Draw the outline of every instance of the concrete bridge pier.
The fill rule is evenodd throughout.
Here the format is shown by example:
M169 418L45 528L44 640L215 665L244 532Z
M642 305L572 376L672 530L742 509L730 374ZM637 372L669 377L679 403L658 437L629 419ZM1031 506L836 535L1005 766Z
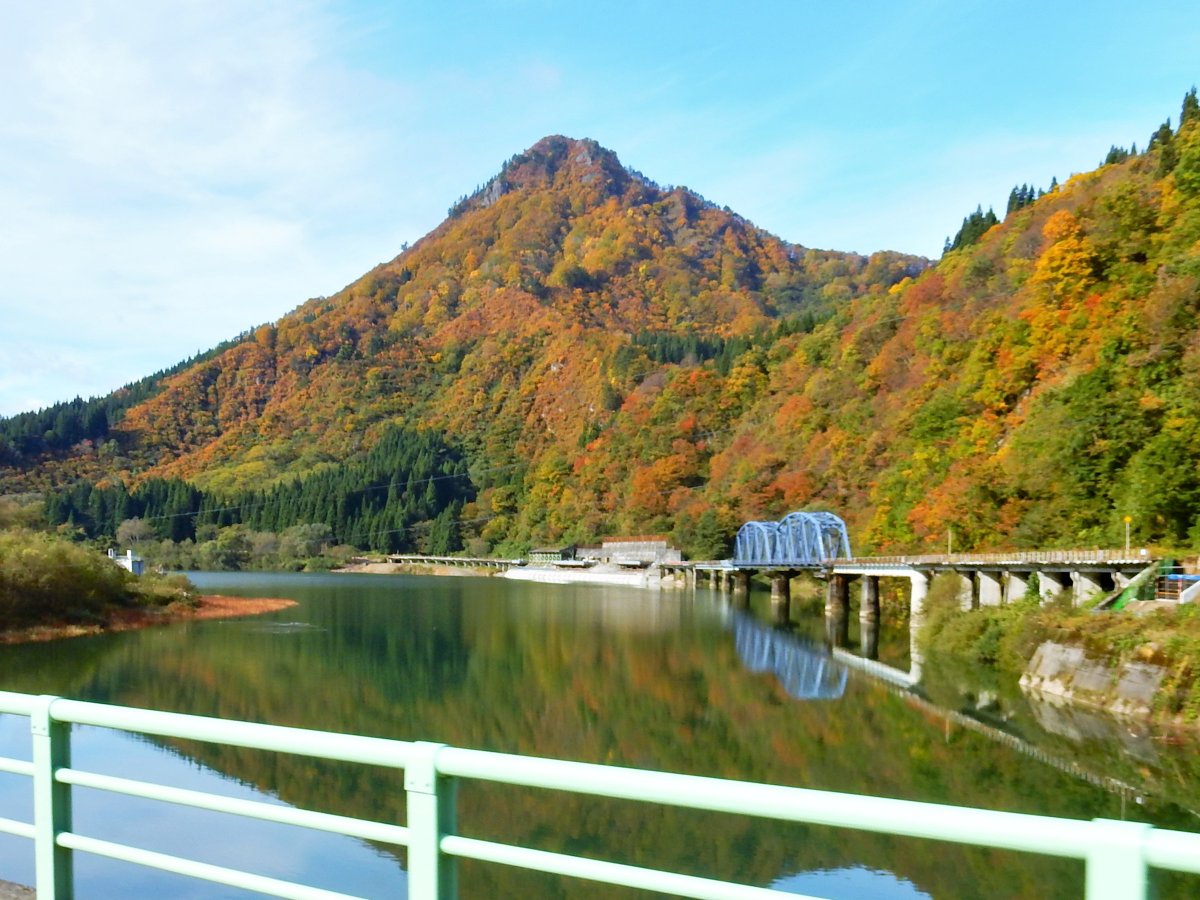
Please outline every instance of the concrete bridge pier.
M860 623L876 623L879 618L879 576L863 575L861 582L860 613Z
M1001 579L1002 572L992 571L978 570L978 607L997 606L1002 605L1003 595Z
M830 575L827 585L825 612L824 618L827 643L832 647L843 648L848 645L849 610L850 606L849 597L850 576L836 573Z
M771 599L773 603L790 603L790 583L791 573L784 573L773 573L771 576Z
M1028 586L1030 573L1013 570L1009 570L1006 575L1004 587L1004 603L1008 605L1020 602L1024 599Z
M910 623L914 632L924 622L924 607L930 580L928 575L918 571L913 571L909 577L911 586L910 595Z
M918 640L918 634L924 620L924 608L929 586L929 577L925 574L914 570L910 577L911 588L910 597L910 673L915 680L919 680L920 675L923 664L923 655L920 650Z
M830 576L827 583L825 611L826 617L839 616L844 618L848 615L849 607L849 576L835 573Z
M795 572L776 572L771 574L771 606L776 622L782 624L790 620L790 582Z
M669 566L663 568L660 580L660 587L670 589L686 589L690 587L695 587L694 570L680 566Z
M1070 572L1073 594L1072 603L1076 606L1081 605L1091 598L1103 592L1104 588L1100 582L1097 574L1076 570Z
M1064 579L1063 573L1039 571L1039 591L1042 603L1050 602L1062 594L1069 585Z
M965 611L969 611L977 606L975 579L971 573L967 572L958 572L959 586L958 596L960 608Z

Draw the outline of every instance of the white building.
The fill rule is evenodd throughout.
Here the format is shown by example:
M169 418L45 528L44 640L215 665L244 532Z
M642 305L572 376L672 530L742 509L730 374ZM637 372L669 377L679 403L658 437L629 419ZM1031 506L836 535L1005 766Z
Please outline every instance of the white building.
M142 557L133 555L132 550L128 550L125 556L118 556L115 550L109 548L108 553L109 559L113 561L118 565L136 575L141 575L144 573L145 563Z
M646 567L654 564L677 563L682 560L681 551L670 546L668 538L661 536L638 536L636 537L611 537L602 539L601 556L603 561L626 567Z

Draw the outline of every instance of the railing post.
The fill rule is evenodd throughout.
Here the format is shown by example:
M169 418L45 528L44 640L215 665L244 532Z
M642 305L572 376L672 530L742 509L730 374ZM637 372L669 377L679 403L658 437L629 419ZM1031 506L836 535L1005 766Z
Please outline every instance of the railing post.
M444 856L440 850L441 837L456 832L456 784L454 779L438 775L435 758L444 745L430 742L416 742L405 770L405 787L407 795L407 824L409 829L408 862L408 895L411 900L457 900L457 864L453 857Z
M55 721L51 715L51 705L58 698L51 696L41 696L31 715L34 810L36 887L39 900L71 900L73 893L73 870L72 851L57 844L58 835L71 830L71 787L56 781L57 769L70 767L70 723Z
M1148 824L1101 819L1094 819L1089 830L1090 848L1086 861L1086 900L1144 900L1147 896L1147 870L1144 854L1144 840L1153 827Z

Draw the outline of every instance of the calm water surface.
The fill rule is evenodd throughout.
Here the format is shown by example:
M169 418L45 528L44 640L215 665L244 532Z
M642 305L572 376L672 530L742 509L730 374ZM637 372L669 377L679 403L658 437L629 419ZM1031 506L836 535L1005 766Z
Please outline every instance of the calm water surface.
M194 578L208 592L296 598L300 606L264 617L201 623L45 644L0 648L0 687L119 704L535 755L1080 818L1127 818L1200 831L1196 746L1118 727L1105 719L1031 706L1011 688L930 663L924 697L905 696L826 657L821 620L796 613L791 629L772 628L763 597L747 613L733 609L718 595L516 583L500 579L390 576L205 574ZM833 898L1080 897L1081 864L816 827L812 828L466 783L460 791L460 830L474 836L729 879ZM405 886L402 850L139 801L104 798L76 789L77 831L368 897L400 896ZM144 740L81 727L72 745L80 768L399 823L403 822L402 774L206 745ZM80 855L75 866L78 897L239 897L258 896ZM464 861L460 876L462 897L641 897L637 893ZM0 836L0 878L32 883L32 853L28 841ZM0 815L29 819L29 781L0 774ZM28 722L0 716L0 753L28 756ZM1197 881L1158 877L1160 896L1200 897ZM883 629L880 656L901 663L908 635Z

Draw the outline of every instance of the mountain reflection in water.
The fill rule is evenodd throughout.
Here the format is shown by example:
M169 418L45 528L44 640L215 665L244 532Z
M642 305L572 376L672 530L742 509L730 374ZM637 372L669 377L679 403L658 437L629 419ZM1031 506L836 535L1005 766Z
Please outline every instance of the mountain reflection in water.
M768 598L751 595L758 616L739 613L714 591L674 592L526 584L494 578L253 574L196 576L202 589L216 593L292 597L299 606L260 618L198 623L33 646L0 647L0 688L406 740L437 740L458 746L778 784L1084 818L1121 818L1122 798L934 712L905 693L851 671L819 650L823 623L794 614L793 631L771 629ZM803 826L470 782L459 787L459 825L469 836L790 890L827 880L815 893L833 894L837 878L884 898L1067 896L1079 892L1079 866L1071 862L845 830ZM403 774L193 742L141 743L161 783L229 780L240 788L303 808L403 823ZM622 898L651 896L501 867L463 863L462 896ZM332 887L366 870L357 854L365 849L383 864L362 896L393 896L405 862L403 849L346 842L345 863L329 862ZM264 858L291 859L296 839L243 832L238 821L221 820L222 839L207 859L220 865L242 845ZM79 753L97 745L99 767L152 769L124 743L87 738ZM118 827L135 841L144 806L113 798L99 835ZM1185 810L1156 799L1129 812L1163 826L1193 825ZM79 884L79 896L121 896L123 866ZM0 852L0 878L28 880L15 858L32 857L27 842ZM205 831L189 830L188 818L162 815L182 846L205 846ZM0 805L29 787L0 778ZM1200 897L1200 892L1168 882L1159 897ZM23 741L28 754L28 722L0 730ZM176 884L163 884L140 895L177 896ZM155 875L137 873L139 891Z

